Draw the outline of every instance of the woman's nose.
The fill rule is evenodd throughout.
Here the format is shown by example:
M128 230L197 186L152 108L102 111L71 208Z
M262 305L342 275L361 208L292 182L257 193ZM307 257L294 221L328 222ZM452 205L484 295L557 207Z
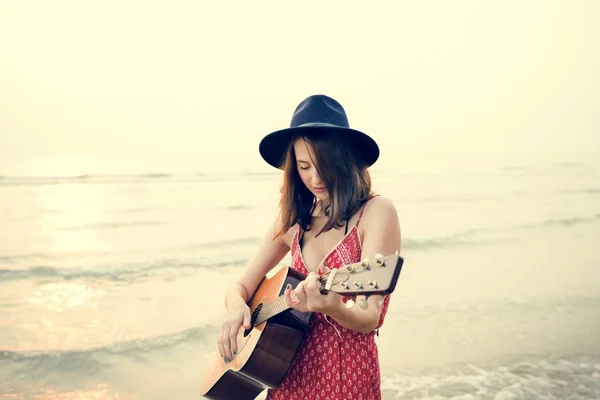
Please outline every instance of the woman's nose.
M314 187L321 187L323 182L322 181L320 175L316 172L315 172L312 177L312 178L311 182Z

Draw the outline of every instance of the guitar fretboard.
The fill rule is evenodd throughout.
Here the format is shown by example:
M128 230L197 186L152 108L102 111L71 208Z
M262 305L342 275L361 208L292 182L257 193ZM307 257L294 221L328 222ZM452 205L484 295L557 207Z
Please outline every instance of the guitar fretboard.
M254 326L258 325L272 317L288 309L288 306L283 295L263 304L253 324Z
M349 264L333 270L319 276L319 290L324 294L331 291L346 296L385 294L392 293L402 266L403 261L398 251L393 255L385 257L376 253L374 262L369 262L368 258L356 263ZM258 325L290 308L285 301L284 295L280 295L272 300L259 304L252 313L251 322L253 327Z

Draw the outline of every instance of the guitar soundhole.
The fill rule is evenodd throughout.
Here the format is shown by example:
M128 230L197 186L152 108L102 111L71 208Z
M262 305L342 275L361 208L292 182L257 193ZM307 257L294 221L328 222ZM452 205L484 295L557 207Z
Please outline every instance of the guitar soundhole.
M244 331L244 337L248 336L249 334L252 330L255 325L255 323L260 312L263 306L263 305L261 302L255 309L252 313L251 318L251 328Z

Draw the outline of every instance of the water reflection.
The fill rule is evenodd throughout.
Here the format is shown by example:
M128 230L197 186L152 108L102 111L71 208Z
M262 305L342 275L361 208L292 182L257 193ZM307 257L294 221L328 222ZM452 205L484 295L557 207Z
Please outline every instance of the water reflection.
M49 242L52 252L63 253L80 252L87 249L97 249L104 250L94 230L64 230L73 226L83 226L94 223L104 222L102 214L102 205L103 197L95 190L84 185L70 184L62 184L45 187L38 200L44 210L53 210L53 212L44 212L39 216L40 220L39 227L41 235Z
M29 298L29 302L39 305L60 313L66 310L81 306L87 303L87 305L97 305L97 298L105 294L105 291L97 288L94 288L82 283L58 282L41 285L39 289Z
M8 394L0 395L1 400L18 399L20 400L25 398L39 400L93 400L97 399L108 400L136 400L139 398L132 396L124 395L108 385L104 384L98 384L93 387L82 390L66 391L61 391L54 389L42 389L37 393L29 395L26 397L19 394Z

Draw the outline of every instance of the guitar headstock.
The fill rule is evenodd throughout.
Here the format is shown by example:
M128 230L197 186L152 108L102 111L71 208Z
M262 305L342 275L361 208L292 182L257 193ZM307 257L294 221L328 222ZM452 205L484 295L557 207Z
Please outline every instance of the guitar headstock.
M349 296L362 295L387 294L391 293L395 288L403 263L403 258L396 252L395 254L386 256L380 254L376 254L373 260L365 259L360 262L346 265L332 270L320 278L320 291L324 294L330 291L343 295Z

